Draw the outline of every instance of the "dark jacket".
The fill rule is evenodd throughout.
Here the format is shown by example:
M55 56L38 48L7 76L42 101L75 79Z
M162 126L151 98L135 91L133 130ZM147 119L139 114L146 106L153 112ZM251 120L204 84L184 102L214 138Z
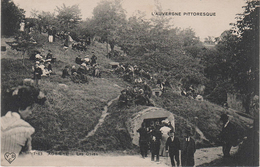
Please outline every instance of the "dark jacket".
M137 131L140 135L139 142L148 142L148 133L146 129L146 128L141 127L141 129L140 127Z
M35 78L40 79L41 79L42 71L42 69L38 67L39 68L35 68L34 75Z
M190 138L190 141L187 142L186 140L182 141L181 148L181 160L182 166L194 166L195 163L194 158L194 154L196 151L195 143L194 139Z
M155 128L151 133L150 149L152 153L156 155L159 154L160 144L162 136L161 132L157 129L159 128ZM155 140L153 140L153 137L155 137Z
M174 137L174 140L172 141L171 137L168 137L167 141L166 142L166 150L169 150L169 153L174 153L172 154L177 153L178 153L180 149L180 142L178 137Z
M220 134L220 139L222 142L229 143L233 145L236 145L238 137L237 132L235 125L230 122L229 122L225 128L223 124L222 131Z

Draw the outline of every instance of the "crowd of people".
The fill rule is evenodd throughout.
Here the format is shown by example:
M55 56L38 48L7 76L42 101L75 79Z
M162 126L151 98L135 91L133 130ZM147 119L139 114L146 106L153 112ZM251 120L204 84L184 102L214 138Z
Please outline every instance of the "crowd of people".
M167 119L162 121L157 120L154 124L153 120L148 127L144 121L141 127L136 131L140 134L139 143L141 155L144 159L147 155L149 149L151 153L151 160L154 161L159 162L159 156L170 156L171 164L173 166L175 166L175 160L178 166L180 166L180 162L179 153L181 150L181 162L182 166L194 166L195 163L194 158L194 154L196 150L195 143L194 139L190 136L192 136L191 130L192 131L191 127L187 127L183 133L184 141L180 141L180 140L175 134L175 130L171 124Z
M56 60L50 49L46 55L43 49L42 51L35 51L30 57L36 64L32 67L35 81L29 79L25 79L22 84L17 87L8 90L4 92L4 103L7 107L1 110L2 117L1 118L1 146L1 153L12 152L17 155L31 150L31 136L35 131L33 127L24 120L32 113L32 106L35 102L41 105L47 100L44 95L37 86L42 76L47 76L53 74L52 65ZM148 151L149 149L151 153L151 160L159 161L159 157L169 154L172 166L175 166L175 160L177 165L188 166L195 166L194 155L196 150L194 138L193 140L191 127L184 130L183 134L184 140L180 140L175 134L175 130L171 124L171 122L167 120L159 120L142 123L142 127L137 130L140 135L139 141L140 151L143 158L147 157ZM144 105L153 106L153 105L150 99L152 95L152 90L145 80L151 80L152 78L149 72L146 72L135 65L136 66L126 65L119 65L115 71L118 74L123 76L124 80L133 83L133 87L128 87L121 92L118 103L120 107L126 107L133 104L138 105ZM62 74L63 78L70 76L73 82L80 83L88 82L87 75L91 75L95 77L100 77L101 75L97 62L97 58L94 53L91 58L89 55L83 58L76 57L75 63L79 65L77 69L75 64L71 67L67 66L63 69ZM220 119L223 123L222 131L219 137L223 144L223 151L224 157L229 157L231 147L237 145L237 135L235 127L229 120L227 114L223 114ZM164 87L169 85L168 81L158 79L156 83L161 90L161 91L165 91ZM55 41L55 31L51 28L52 32L48 31L48 38L49 42ZM25 26L22 21L20 31L23 32ZM181 151L181 160L180 162L179 155ZM184 90L182 93L185 95L187 94ZM193 93L192 88L189 92Z
M119 64L115 69L115 73L122 77L123 77L124 80L129 82L133 84L133 87L128 86L127 88L121 91L121 94L119 98L118 105L120 107L127 107L133 105L131 104L138 105L144 105L151 106L155 105L151 102L151 97L154 91L154 95L158 97L159 96L164 92L166 92L166 87L170 87L170 84L168 80L163 78L162 77L157 79L150 74L149 72L145 72L144 70L140 68L136 65L133 66L129 64L123 65L124 64ZM154 90L148 85L148 81L153 84L156 85Z
M155 122L151 120L147 125L147 121L144 120L141 126L137 131L139 134L139 143L140 151L142 158L147 157L148 150L150 150L151 156L151 160L154 161L156 156L156 161L159 162L159 156L165 156L170 157L171 166L176 166L174 165L180 166L180 161L182 166L194 166L195 164L194 153L195 155L196 149L195 141L193 138L192 128L188 125L182 132L182 136L180 138L175 135L175 130L168 119L162 120L157 119ZM230 151L233 146L237 146L240 142L238 134L235 125L229 121L229 118L227 114L223 113L220 118L220 121L222 121L222 132L218 135L218 139L222 144L223 158L230 158Z
M203 101L203 96L197 93L194 88L193 85L190 85L189 88L185 89L187 88L181 88L181 95L187 97L191 97L189 98L195 99L199 101Z
M75 63L79 65L79 66L77 69L75 65L71 66L73 67L67 66L66 65L62 72L62 78L71 77L71 80L75 83L88 83L88 81L87 76L100 77L101 77L101 73L99 68L99 64L97 62L97 58L93 52L91 59L89 55L85 56L84 58L78 57L76 57L75 62Z
M137 78L139 79L136 79L133 87L128 86L127 88L121 91L121 95L119 96L118 105L120 108L124 107L128 107L132 105L141 105L154 106L150 99L152 95L152 91L150 87L145 80L144 83L141 78Z
M52 50L48 50L48 53L45 54L45 50L43 49L42 48L41 52L37 50L34 50L31 55L30 58L31 60L35 61L35 65L32 67L33 73L33 79L35 79L36 83L37 86L39 82L42 76L51 76L49 75L53 74L52 65L56 60L56 59L53 55L51 51Z
M148 80L151 80L152 78L151 74L149 72L143 71L145 70L140 68L136 65L133 66L129 64L121 64L115 69L115 73L119 75L121 78L122 76L124 80L131 83L132 82L134 82L135 78L138 77L144 78Z

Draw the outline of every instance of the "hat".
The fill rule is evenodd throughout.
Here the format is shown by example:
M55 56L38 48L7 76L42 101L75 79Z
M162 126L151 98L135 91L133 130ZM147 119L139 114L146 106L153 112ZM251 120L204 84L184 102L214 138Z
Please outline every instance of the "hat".
M226 114L222 114L220 118L221 122L222 121L228 120L228 115Z
M169 123L169 121L170 120L166 119L161 122L163 123Z
M83 63L80 65L86 67L86 65L87 64Z
M84 61L89 62L91 60L88 58L84 58Z

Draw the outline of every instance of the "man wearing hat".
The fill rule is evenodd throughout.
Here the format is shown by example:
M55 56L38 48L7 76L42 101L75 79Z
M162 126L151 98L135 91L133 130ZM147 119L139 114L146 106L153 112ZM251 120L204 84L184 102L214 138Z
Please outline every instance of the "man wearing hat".
M147 157L148 145L148 134L144 121L141 125L141 128L140 128L136 131L140 134L139 141L140 150L142 157L143 158Z
M182 142L181 149L181 160L182 166L194 166L195 164L194 158L194 154L196 151L195 142L193 138L190 136L192 135L191 132L191 127L187 127L185 131L184 132L183 136L186 137L183 139L186 139Z
M225 158L230 156L230 153L231 147L236 145L238 137L237 133L236 128L229 120L229 118L227 114L222 114L220 120L221 122L222 120L223 124L222 130L219 136L219 137L222 142L223 146L222 145L222 150Z
M169 152L170 160L171 158L171 163L172 167L175 166L174 157L177 163L177 166L181 165L180 164L179 156L180 144L179 138L174 136L174 132L172 129L169 133L169 136L166 142L166 152Z
M154 161L154 157L156 156L156 162L159 162L159 156L160 144L162 136L162 135L159 129L160 126L156 123L155 127L156 128L152 130L151 135L150 147L151 155L151 160ZM157 122L159 121L155 121Z

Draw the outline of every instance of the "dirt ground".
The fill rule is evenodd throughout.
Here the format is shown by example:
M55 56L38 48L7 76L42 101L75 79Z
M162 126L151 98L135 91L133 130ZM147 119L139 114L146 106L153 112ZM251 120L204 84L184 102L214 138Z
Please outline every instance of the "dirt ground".
M80 152L70 153L70 154L54 152L50 153L35 151L26 155L20 156L16 159L10 164L3 158L1 160L1 165L10 166L69 166L150 166L163 167L170 166L170 157L160 157L160 163L151 161L150 155L144 159L139 155L118 155L111 153L108 154L92 152L86 153ZM195 155L195 165L198 166L203 164L208 163L214 160L222 157L222 147L213 147L209 148L197 149ZM237 151L237 146L231 149L231 155ZM56 155L61 154L63 155Z

